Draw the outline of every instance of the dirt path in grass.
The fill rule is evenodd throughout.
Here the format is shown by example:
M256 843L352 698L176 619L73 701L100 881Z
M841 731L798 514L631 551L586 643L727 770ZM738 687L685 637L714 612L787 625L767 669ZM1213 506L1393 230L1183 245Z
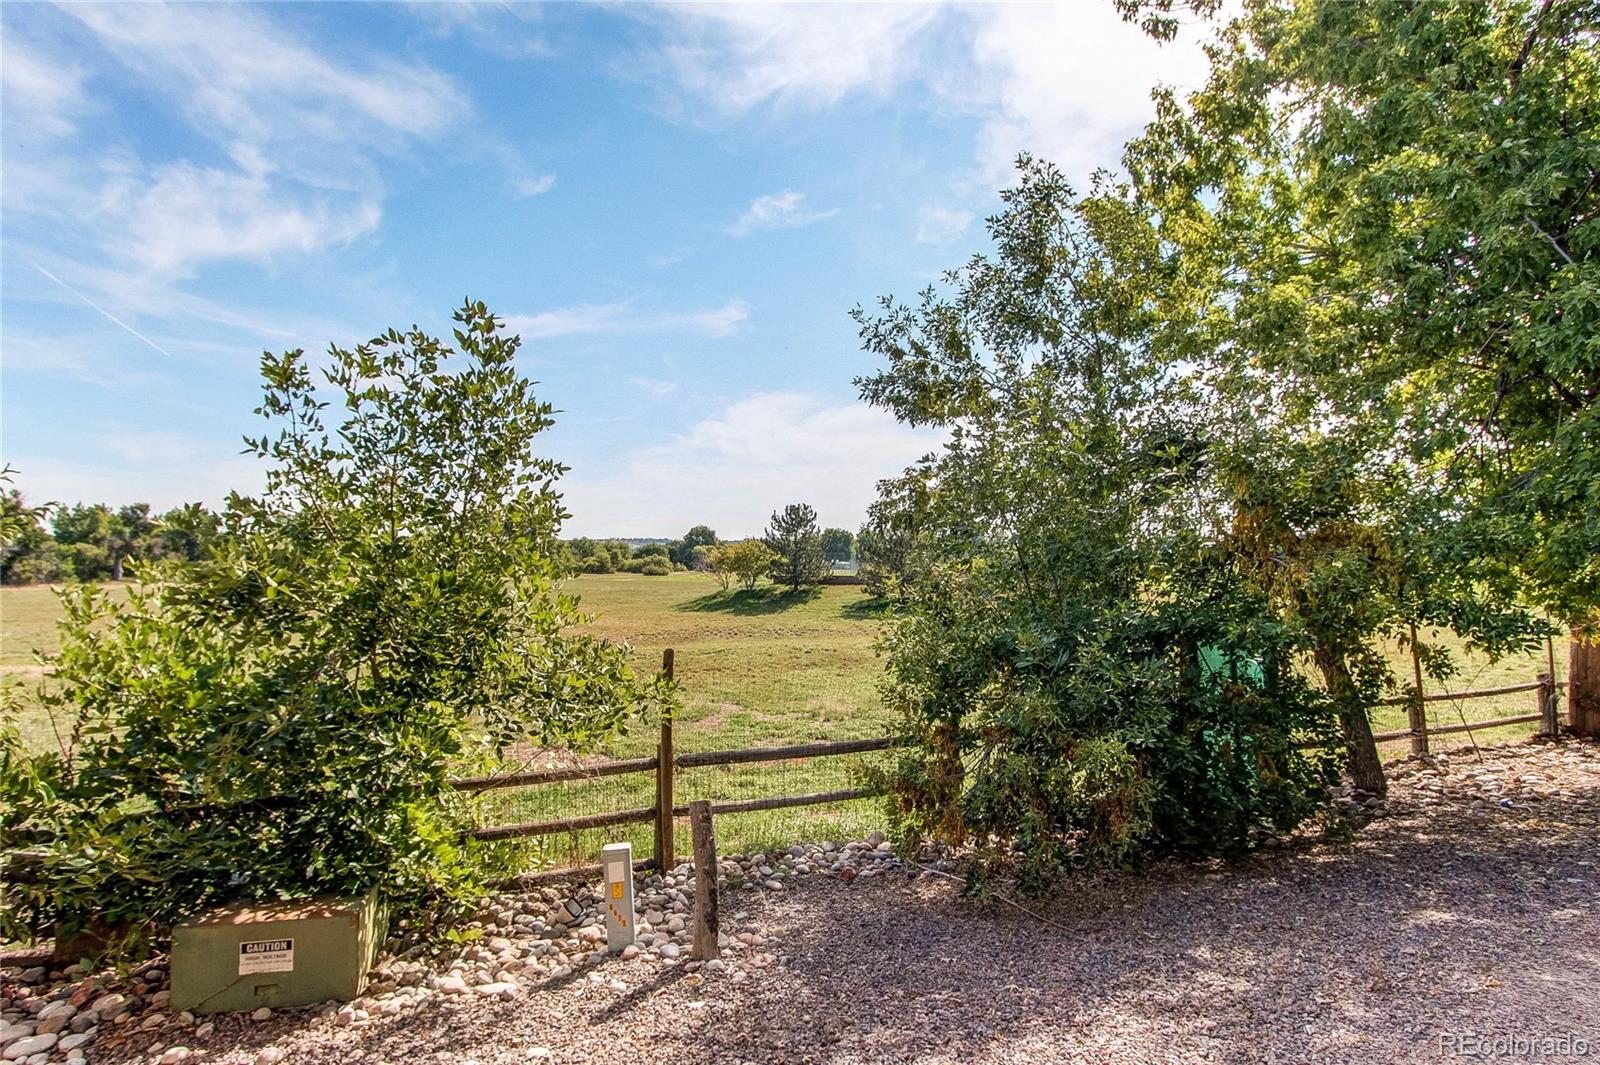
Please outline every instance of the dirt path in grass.
M1060 928L997 904L965 902L949 880L904 872L850 882L825 876L796 876L785 891L738 893L734 905L761 927L770 964L696 974L643 956L493 996L460 995L429 1000L413 1012L340 1026L337 1016L223 1020L194 1060L241 1063L275 1059L303 1063L715 1062L1372 1062L1437 1059L1497 1037L1586 1039L1591 1061L1600 1049L1600 746L1567 742L1452 756L1442 766L1398 769L1388 810L1349 845L1316 844L1276 851L1227 868L1168 864L1143 875L1082 879L1036 907Z

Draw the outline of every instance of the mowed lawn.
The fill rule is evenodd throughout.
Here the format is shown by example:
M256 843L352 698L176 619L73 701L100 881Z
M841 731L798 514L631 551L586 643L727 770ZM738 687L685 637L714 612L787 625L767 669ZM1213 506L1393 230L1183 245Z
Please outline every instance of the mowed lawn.
M664 649L673 648L683 704L673 731L679 753L882 735L889 722L876 689L883 665L873 651L881 612L855 585L826 586L796 597L766 586L754 592L722 592L703 574L583 576L565 584L596 617L588 627L595 634L630 645L632 662L641 670L659 670ZM703 768L679 772L675 800L730 799L835 790L856 785L865 760L853 757ZM648 807L654 802L652 777L643 774L483 795L469 801L478 824L549 820L610 810ZM872 801L719 818L719 835L728 851L816 838L849 836L883 826L883 811ZM0 679L32 691L44 679L32 651L55 649L60 608L51 590L43 587L0 587ZM638 854L648 853L649 828L641 825L502 845L495 860L520 868L581 861L609 838L632 837ZM1464 652L1453 633L1432 633L1423 638L1453 647L1461 669L1448 690L1495 687L1529 681L1546 666L1543 652L1492 662ZM1532 692L1487 699L1429 704L1429 719L1436 726L1533 711ZM655 752L659 723L640 721L605 754L632 758ZM32 744L45 749L54 744L56 732L32 695L24 694L23 730ZM1404 707L1376 710L1375 730L1405 728ZM1477 732L1479 744L1532 733L1532 724ZM1409 657L1396 646L1390 656L1402 682L1410 677ZM1475 738L1461 734L1436 737L1435 747L1469 745ZM1388 758L1406 753L1404 740L1383 745ZM1565 676L1565 646L1557 645L1557 676Z

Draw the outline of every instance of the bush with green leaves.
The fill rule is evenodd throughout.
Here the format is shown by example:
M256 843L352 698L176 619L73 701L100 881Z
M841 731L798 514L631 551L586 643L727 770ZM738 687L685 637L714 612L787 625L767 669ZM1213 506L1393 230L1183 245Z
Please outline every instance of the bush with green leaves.
M1224 855L1248 848L1255 828L1283 832L1318 809L1340 764L1331 704L1297 666L1305 633L1281 616L1227 550L1229 510L1212 473L1207 407L1193 377L1147 342L1154 322L1140 287L1156 266L1149 220L1113 186L1079 200L1049 165L1027 163L991 227L997 250L952 275L950 292L928 291L915 307L884 300L880 314L858 313L864 345L888 366L859 383L864 397L910 424L947 430L944 447L885 488L885 507L901 532L897 601L882 642L888 671L883 691L909 742L884 778L901 828L973 846L994 862L1017 860L1030 888L1077 863L1124 863L1152 850Z
M713 549L713 572L727 575L747 591L753 591L761 579L770 573L778 557L760 540L750 539L736 542L726 542Z
M632 673L623 648L573 631L583 618L551 561L564 512L555 485L565 468L534 450L553 413L515 367L518 343L479 302L457 311L453 347L416 329L389 332L351 350L332 347L319 365L300 351L262 358L263 415L275 429L247 443L269 466L261 497L230 496L213 549L201 560L151 565L124 600L86 587L64 595L66 617L49 700L75 720L71 753L31 759L18 779L39 781L35 801L8 806L6 834L53 833L36 880L6 893L7 935L53 924L60 935L93 929L148 935L217 901L360 892L376 884L403 909L472 894L477 869L448 780L518 741L588 752L671 702L670 685Z

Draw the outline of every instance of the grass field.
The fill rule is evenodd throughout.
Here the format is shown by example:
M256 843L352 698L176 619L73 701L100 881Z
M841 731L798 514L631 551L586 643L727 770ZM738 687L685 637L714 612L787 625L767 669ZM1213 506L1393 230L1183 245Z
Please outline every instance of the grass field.
M878 612L857 586L827 586L797 598L764 588L755 593L720 593L703 575L679 574L670 576L585 575L570 582L586 609L598 615L590 628L600 636L629 643L636 668L658 670L664 649L673 648L684 705L674 729L680 753L880 735L888 722L875 688L880 666L873 650ZM744 798L849 788L861 764L858 758L829 758L799 762L700 768L679 773L676 798L680 804L694 798ZM653 780L645 774L483 795L470 801L480 824L546 819L653 805ZM837 808L807 808L719 818L718 829L725 852L815 838L853 836L881 826L881 812L872 801L860 801ZM42 678L31 652L55 648L59 605L47 587L0 588L0 679L36 687ZM1493 662L1462 652L1454 635L1436 632L1423 637L1456 648L1461 671L1448 690L1478 689L1529 681L1545 667L1542 653ZM568 863L593 855L604 840L626 834L614 829L499 846L497 860L509 866ZM1532 692L1479 700L1428 705L1434 726L1532 711ZM629 758L655 752L657 724L648 721L614 744L608 754ZM34 700L28 700L22 724L29 741L42 748L54 743L54 731ZM1382 708L1373 716L1376 731L1405 728L1405 709ZM1528 724L1476 733L1480 745L1533 731ZM649 854L649 827L641 825L626 833L640 855ZM1469 745L1474 739L1462 734L1434 738L1435 748ZM1410 677L1409 659L1396 647L1392 655L1398 676ZM1386 757L1405 754L1406 741L1385 744ZM1558 647L1557 671L1564 671L1564 655Z

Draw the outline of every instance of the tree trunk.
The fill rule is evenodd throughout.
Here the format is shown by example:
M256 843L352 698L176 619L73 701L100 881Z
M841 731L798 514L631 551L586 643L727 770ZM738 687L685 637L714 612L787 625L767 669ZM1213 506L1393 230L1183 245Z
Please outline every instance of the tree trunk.
M1568 727L1572 733L1582 736L1600 737L1600 625L1592 624L1585 627L1572 629L1570 649L1568 681Z
M1352 678L1341 654L1318 643L1314 657L1329 693L1336 705L1347 749L1349 770L1354 786L1363 791L1381 796L1386 794L1386 781L1366 709L1359 699Z
M119 554L114 554L112 558L112 564L111 577L113 581L121 581L123 578L123 570L124 562L123 557Z

